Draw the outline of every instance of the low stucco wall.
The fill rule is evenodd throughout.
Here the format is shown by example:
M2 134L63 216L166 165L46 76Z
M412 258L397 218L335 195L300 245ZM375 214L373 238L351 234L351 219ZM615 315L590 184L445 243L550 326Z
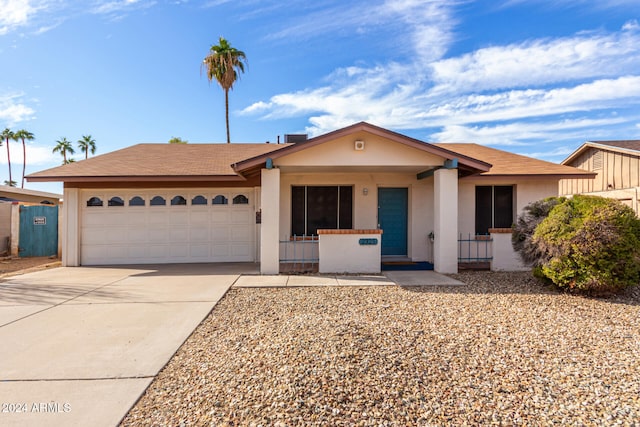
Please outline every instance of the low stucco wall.
M490 266L492 271L525 271L530 269L523 264L516 252L513 249L511 238L512 234L511 229L490 229L493 249L493 258Z
M318 230L319 238L319 273L381 273L381 238L382 230ZM375 239L376 244L360 244L361 238L370 243Z

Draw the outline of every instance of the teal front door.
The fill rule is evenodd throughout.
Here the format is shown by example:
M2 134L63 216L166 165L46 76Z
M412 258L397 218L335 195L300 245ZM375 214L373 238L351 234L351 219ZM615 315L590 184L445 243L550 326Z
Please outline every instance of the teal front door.
M407 256L408 212L408 188L378 188L378 222L379 228L383 230L381 248L381 255Z

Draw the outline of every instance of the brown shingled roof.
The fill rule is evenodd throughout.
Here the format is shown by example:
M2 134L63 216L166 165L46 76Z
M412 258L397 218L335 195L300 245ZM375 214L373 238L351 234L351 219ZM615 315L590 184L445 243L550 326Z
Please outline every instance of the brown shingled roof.
M595 143L595 144L606 145L613 147L621 148L629 150L640 151L640 140L613 140L611 141L589 141Z
M233 170L232 165L242 160L284 148L291 144L247 144L243 143L225 144L165 144L140 144L73 163L30 174L27 178L31 181L70 181L88 178L96 179L101 178L163 178L226 177L230 179L243 179Z
M562 164L568 165L576 158L582 154L586 150L591 147L592 148L601 149L618 152L626 153L637 156L640 156L640 140L612 140L610 141L588 141L583 144L563 161Z
M434 145L492 164L492 168L487 172L482 173L481 176L539 176L548 175L568 177L570 176L587 177L595 175L591 172L571 167L545 161L473 143L435 143Z

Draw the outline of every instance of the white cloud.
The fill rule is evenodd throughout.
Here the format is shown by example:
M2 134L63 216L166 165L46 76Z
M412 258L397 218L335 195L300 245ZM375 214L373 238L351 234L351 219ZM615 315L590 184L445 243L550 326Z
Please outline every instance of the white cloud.
M621 118L606 118L602 119L584 119L549 121L524 122L520 121L506 124L468 126L460 125L449 125L444 127L442 131L432 134L432 139L437 141L456 142L473 142L485 145L524 146L531 145L531 141L549 141L556 140L561 133L565 139L567 134L572 133L579 135L583 134L584 130L594 127L604 127L626 123L629 119Z
M30 107L25 104L22 100L24 94L18 93L10 93L8 94L0 95L0 123L7 127L10 127L17 123L29 120L34 117L35 111Z
M129 10L133 8L144 8L153 6L156 2L155 1L133 0L117 0L115 1L98 1L92 12L96 14L115 14L123 12Z
M53 146L43 146L36 143L26 141L26 148L27 167L42 166L57 165L61 163L60 155L52 153ZM19 139L17 142L11 141L10 145L12 169L14 180L16 176L20 177L22 168L23 158L22 143ZM0 164L7 165L6 150L3 141L2 154L0 157ZM6 168L1 168L0 174L6 174Z
M445 59L432 64L433 73L432 77L436 85L434 91L443 92L482 91L526 86L533 87L588 78L616 76L634 72L640 67L640 34L625 32L614 34L595 34L556 39L530 41L518 44L485 48L458 57Z
M27 25L35 14L41 10L46 8L48 1L44 0L0 0L0 35L3 35L17 28Z
M640 30L640 25L637 20L633 19L635 20L630 20L625 23L622 28L623 30L628 31L635 31Z

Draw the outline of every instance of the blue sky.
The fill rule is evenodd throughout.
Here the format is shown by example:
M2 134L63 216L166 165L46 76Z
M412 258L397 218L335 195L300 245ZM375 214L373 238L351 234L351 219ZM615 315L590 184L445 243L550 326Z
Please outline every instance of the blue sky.
M96 138L99 154L143 142L165 142L175 135L191 142L225 142L223 91L199 72L201 61L221 35L247 54L249 67L230 94L231 142L272 142L285 133L321 134L362 120L430 142L475 142L552 161L560 161L586 140L640 139L640 0L496 0L492 1L440 0L320 0L314 1L202 0L0 0L0 128L29 129L36 137L27 150L27 173L59 165L62 157L50 151L61 136L75 142L87 133ZM11 143L13 177L20 177L22 157L20 144ZM5 146L0 151L0 183L8 177ZM27 188L61 192L62 185L27 183Z

